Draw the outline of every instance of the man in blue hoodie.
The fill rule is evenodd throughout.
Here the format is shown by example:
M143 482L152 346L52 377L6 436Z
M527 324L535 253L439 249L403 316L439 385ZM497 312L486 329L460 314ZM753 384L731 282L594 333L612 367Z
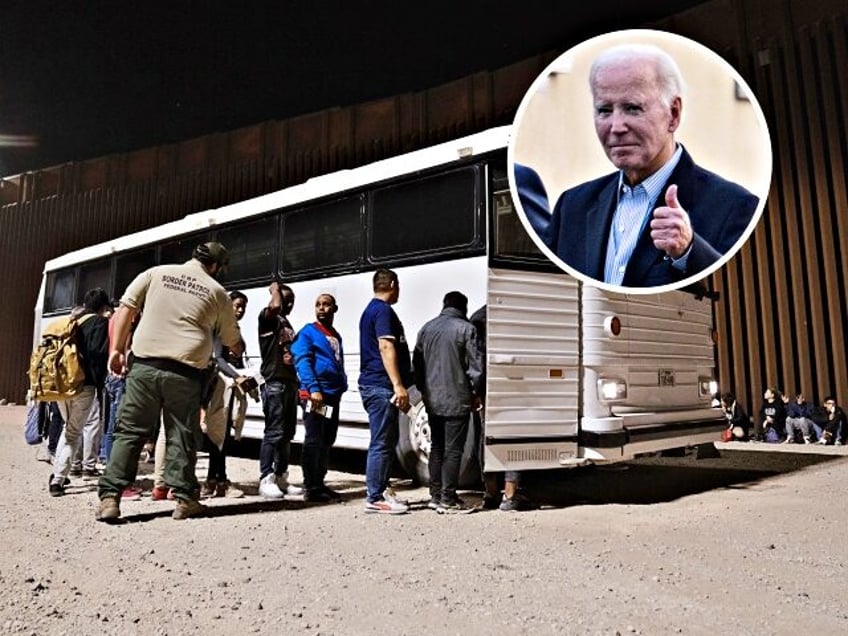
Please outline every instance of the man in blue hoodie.
M325 485L324 480L327 471L329 452L336 438L339 420L339 405L341 397L348 387L344 364L344 356L341 336L333 327L334 317L338 309L335 298L330 294L325 293L318 296L315 303L316 321L306 325L299 331L291 347L300 384L300 397L304 410L303 422L305 430L301 459L305 501L326 502L341 499L340 495Z

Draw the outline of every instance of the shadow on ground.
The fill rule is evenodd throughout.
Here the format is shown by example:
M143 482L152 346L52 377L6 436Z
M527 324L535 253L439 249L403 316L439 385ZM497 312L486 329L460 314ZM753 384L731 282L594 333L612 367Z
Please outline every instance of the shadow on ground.
M732 488L745 489L759 484L771 477L796 471L821 463L845 459L837 456L785 453L722 451L718 457L697 459L694 453L681 457L658 457L644 458L605 467L599 466L565 470L527 472L522 475L523 486L534 501L541 506L564 507L580 505L629 504L651 504L671 501L679 498L720 488Z

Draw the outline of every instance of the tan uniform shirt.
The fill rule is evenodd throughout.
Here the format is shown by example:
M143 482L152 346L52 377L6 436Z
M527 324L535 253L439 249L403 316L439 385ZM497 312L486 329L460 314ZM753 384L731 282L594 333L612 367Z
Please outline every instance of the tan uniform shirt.
M223 345L236 346L242 337L231 303L225 289L205 271L199 261L191 260L183 264L157 266L140 273L127 288L120 302L132 309L143 311L142 318L133 336L132 353L141 358L167 358L198 368L207 368L212 355L213 334L219 334Z

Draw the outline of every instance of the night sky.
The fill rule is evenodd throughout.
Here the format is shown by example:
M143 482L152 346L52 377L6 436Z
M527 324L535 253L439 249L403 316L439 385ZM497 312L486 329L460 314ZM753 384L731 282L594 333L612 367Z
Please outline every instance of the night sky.
M648 0L638 3L557 2L553 0L462 0L429 2L330 0L219 2L211 0L180 0L137 2L114 0L4 0L0 13L0 135L33 135L39 142L31 148L0 146L0 176L176 141L257 123L432 87L478 71L496 69L539 53L565 50L586 37L614 29L636 27L699 1Z

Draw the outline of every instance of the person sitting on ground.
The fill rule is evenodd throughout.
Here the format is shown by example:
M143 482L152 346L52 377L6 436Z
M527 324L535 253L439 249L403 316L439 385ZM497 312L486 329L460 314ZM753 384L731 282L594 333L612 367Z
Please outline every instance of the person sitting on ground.
M828 445L836 445L840 446L845 444L848 433L848 418L842 408L837 405L834 396L827 396L824 401L824 405L827 412L827 419L824 426L824 431L818 443Z
M811 444L811 431L813 423L810 417L810 409L802 393L798 393L793 400L787 403L786 408L786 422L785 426L786 436L784 443L795 443L796 439L796 434L800 432L804 444Z
M773 387L768 387L764 392L764 401L761 407L757 421L755 423L755 441L771 441L776 442L780 440L785 430L786 409L784 404L777 389Z
M733 393L728 392L721 395L721 404L728 426L732 440L737 441L749 441L749 436L750 422L749 417L737 400Z

